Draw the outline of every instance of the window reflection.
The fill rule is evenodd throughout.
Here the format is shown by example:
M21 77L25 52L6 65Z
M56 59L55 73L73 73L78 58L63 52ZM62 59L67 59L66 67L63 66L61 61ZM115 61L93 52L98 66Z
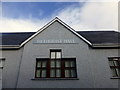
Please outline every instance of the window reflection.
M50 77L55 77L55 69L51 69L50 72Z

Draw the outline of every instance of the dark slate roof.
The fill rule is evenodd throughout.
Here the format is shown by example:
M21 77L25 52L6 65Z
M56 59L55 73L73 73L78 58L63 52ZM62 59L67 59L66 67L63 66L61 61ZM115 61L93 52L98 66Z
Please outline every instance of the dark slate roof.
M120 32L112 31L79 31L77 32L81 35L93 44L116 44L120 43Z
M35 33L36 32L23 32L19 33L0 33L0 42L1 41L1 37L2 37L2 42L1 42L0 43L0 45L19 45L24 41L29 38L29 37Z
M120 33L113 31L77 31L77 33L81 35L93 44L116 44L120 43ZM19 45L24 41L30 37L32 35L36 33L34 32L23 32L19 33L0 33L0 41L2 40L2 42L0 42L0 46L1 45Z

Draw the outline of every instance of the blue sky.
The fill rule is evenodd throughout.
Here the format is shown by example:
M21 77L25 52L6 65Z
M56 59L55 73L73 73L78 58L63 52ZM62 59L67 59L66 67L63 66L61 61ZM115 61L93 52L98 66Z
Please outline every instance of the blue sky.
M84 4L83 3L79 4L78 2L3 2L2 5L2 11L3 11L2 13L3 17L10 18L27 18L31 17L39 19L44 18L50 17L53 13L58 11L62 9L70 6L73 5L76 7L80 7Z
M116 2L2 2L2 26L0 32L29 32L33 31L34 32L38 30L50 21L57 16L58 17L67 24L77 31L85 31L91 30L89 31L104 30L117 30L118 28L118 7Z

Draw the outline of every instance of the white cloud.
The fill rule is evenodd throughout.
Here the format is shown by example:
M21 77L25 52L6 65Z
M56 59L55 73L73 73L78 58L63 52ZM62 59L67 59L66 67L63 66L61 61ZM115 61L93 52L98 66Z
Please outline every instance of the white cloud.
M0 30L2 32L34 32L41 28L41 27L45 25L48 20L47 19L39 20L35 20L21 19L10 19L2 18L2 26Z
M88 25L88 28L99 29L117 29L118 27L118 10L117 3L109 2L110 3L106 2L108 3L90 3L87 5L85 5L84 9L82 9L81 15L80 15L82 19L82 21L81 21L84 25Z
M89 3L85 3L85 4L82 8L73 6L68 7L58 11L56 14L56 12L51 16L54 17L57 15L59 18L72 27L76 30L86 30L91 29L89 30L104 29L109 29L107 30L113 29L117 29L118 27L118 14L117 3L109 2L103 3L102 1L101 3L95 2L91 2ZM2 26L0 30L0 32L22 32L26 31L27 32L36 31L40 29L43 26L50 21L50 18L40 20L36 20L31 18L31 16L29 16L31 19L14 19L2 18Z
M72 7L65 9L59 12L58 15L59 17L71 26L76 30L87 29L87 30L90 29L109 29L107 30L112 29L118 29L118 14L117 3L109 2L103 2L105 3L101 2L102 3L98 2L100 3L96 2L88 2L90 3L86 3L82 8L72 6Z

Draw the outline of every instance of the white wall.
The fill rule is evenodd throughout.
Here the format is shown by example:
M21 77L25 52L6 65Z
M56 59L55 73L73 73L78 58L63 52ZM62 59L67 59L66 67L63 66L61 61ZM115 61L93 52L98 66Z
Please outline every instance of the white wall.
M6 57L5 67L3 73L3 87L6 88L15 88L16 86L17 76L18 78L17 88L117 88L118 86L118 80L116 79L110 79L112 75L111 75L109 66L108 61L108 57L111 56L118 56L118 50L116 49L92 49L81 39L68 30L63 26L57 22L55 22L45 30L27 43L24 47L19 50L9 51L3 51L3 56ZM77 65L77 71L78 79L80 80L31 80L34 79L35 69L36 57L49 58L49 49L53 49L51 48L57 48L62 49L62 57L65 58L72 57L76 57ZM40 40L43 39L47 39L45 40L52 39L63 39L61 40L68 39L74 39L74 40L79 43L73 44L37 44L33 43L37 40ZM20 68L19 77L18 75L19 66L20 64ZM20 63L21 60L21 65ZM12 84L11 82L12 80Z

